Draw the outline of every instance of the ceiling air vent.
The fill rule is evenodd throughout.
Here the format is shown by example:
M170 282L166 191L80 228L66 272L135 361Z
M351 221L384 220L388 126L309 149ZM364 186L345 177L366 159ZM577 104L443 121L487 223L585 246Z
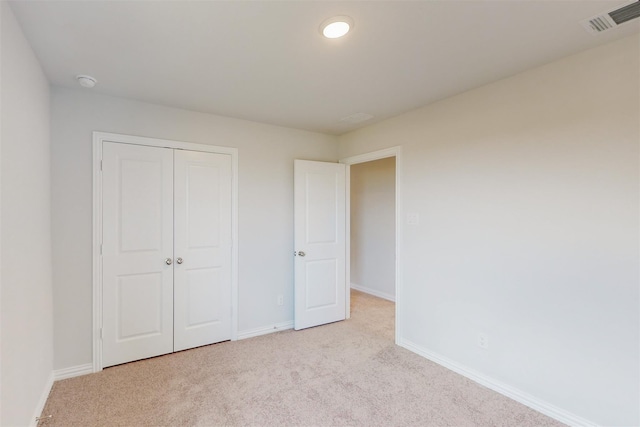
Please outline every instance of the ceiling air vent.
M613 11L608 14L613 21L618 25L633 19L640 17L640 1L635 1L635 2L623 7Z
M373 115L365 113L359 112L361 113L356 113L349 116L347 116L339 120L339 121L343 123L354 124L366 121L374 117L373 116Z
M590 34L596 34L604 32L616 27L621 24L636 18L640 17L640 0L637 0L632 3L592 18L580 22Z

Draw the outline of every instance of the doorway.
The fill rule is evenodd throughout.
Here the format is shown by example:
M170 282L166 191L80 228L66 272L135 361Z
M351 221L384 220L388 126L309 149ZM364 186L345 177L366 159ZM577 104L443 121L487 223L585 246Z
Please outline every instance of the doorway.
M350 199L351 288L395 303L395 156L351 165Z
M360 290L382 298L395 301L395 341L397 345L401 337L402 287L401 254L402 198L402 151L400 146L342 159L339 161L347 165L347 218L351 218L347 222L346 267L347 287L346 318L350 317L351 289ZM373 195L374 199L380 196L387 202L391 201L391 205L382 208L386 212L376 212L376 216L367 214L369 204L374 205L376 201L371 199L358 206L354 206L352 198L357 199L362 195L353 193L363 186L367 186L366 178L359 172L370 168L371 176L378 175L376 179L388 180L372 186L387 193L383 195ZM391 223L391 227L384 233L375 233L379 236L361 235L372 229L382 220L387 224ZM373 278L366 266L376 259L383 260L383 264L372 269L383 273L385 277ZM375 246L377 242L385 247L368 247L364 256L370 259L365 261L356 259L354 264L351 258L363 255L362 246L371 243ZM352 231L353 222L362 219L369 224ZM355 185L360 188L352 188L352 177ZM394 183L388 182L390 173ZM390 190L393 190L393 196L389 198ZM368 283L357 283L364 280ZM392 287L388 282L394 282ZM384 160L376 164L377 160ZM367 163L373 166L368 168ZM364 177L365 183L361 182Z

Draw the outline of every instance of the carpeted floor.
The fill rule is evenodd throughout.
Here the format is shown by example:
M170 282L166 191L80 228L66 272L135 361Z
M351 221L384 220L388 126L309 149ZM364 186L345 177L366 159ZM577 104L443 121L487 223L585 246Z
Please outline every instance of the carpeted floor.
M353 290L352 295L352 316L350 320L296 332L291 330L240 341L222 343L106 369L100 373L55 382L43 413L54 417L40 423L40 427L63 426L320 426L354 425L365 426L558 426L562 424L406 350L394 345L394 304Z

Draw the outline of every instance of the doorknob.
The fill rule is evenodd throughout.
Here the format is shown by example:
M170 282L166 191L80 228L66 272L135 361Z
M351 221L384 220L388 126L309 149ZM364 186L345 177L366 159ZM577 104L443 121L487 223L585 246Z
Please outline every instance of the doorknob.
M180 257L179 256L176 260L177 265L178 264L182 264L183 263L183 259Z
M172 264L172 260L171 258L167 258L166 257L165 262L167 265L171 265Z
M299 256L303 257L307 255L306 254L304 251L299 251L298 253L298 257Z

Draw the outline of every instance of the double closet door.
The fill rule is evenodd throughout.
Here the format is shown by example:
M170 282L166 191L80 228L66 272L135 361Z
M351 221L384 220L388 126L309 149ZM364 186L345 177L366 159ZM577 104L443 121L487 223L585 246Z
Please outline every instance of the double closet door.
M109 366L231 339L231 155L117 143L104 142L102 157L103 207L102 217L103 313L102 331L103 366Z

